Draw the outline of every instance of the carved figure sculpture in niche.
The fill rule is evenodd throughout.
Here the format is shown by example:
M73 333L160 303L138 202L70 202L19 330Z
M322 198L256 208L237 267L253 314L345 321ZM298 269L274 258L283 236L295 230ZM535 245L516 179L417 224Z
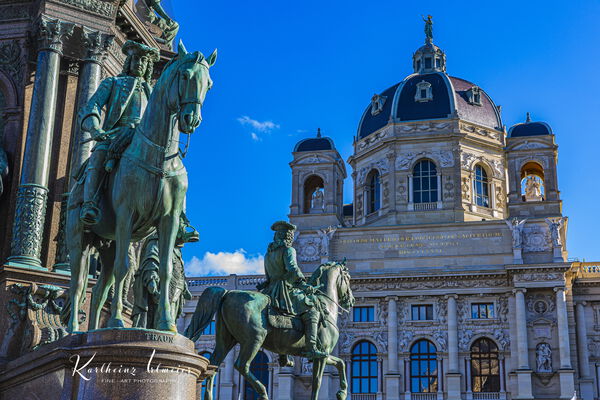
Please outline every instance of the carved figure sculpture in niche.
M525 223L527 219L520 220L516 217L505 221L507 225L511 231L512 237L512 248L518 249L522 247L522 243L523 229Z
M525 201L543 201L542 194L542 185L541 178L533 175L530 175L525 178Z
M550 345L547 343L539 343L536 348L536 356L537 372L546 373L552 373L552 351Z
M560 218L546 218L545 220L548 225L550 232L553 246L558 247L562 246L562 241L560 231L563 225L564 219L559 217Z
M324 208L324 189L321 187L317 187L313 193L312 195L311 204L311 211L316 212L322 212Z

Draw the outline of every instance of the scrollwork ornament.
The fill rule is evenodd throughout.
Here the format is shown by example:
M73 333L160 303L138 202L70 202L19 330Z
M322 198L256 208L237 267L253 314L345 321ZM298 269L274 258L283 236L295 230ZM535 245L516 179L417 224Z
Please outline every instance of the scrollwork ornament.
M0 43L0 69L12 77L17 87L23 82L24 68L24 58L22 47L17 41L9 41L11 42Z
M13 235L11 246L11 257L22 257L34 259L39 261L43 235L44 222L46 211L48 189L42 186L34 184L25 184L18 187Z

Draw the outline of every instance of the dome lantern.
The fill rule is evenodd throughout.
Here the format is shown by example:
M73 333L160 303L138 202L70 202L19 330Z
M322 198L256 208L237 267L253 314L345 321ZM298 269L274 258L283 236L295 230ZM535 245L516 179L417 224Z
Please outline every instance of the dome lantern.
M427 15L427 19L423 19L425 23L425 45L419 48L413 55L413 64L414 72L420 74L435 72L446 72L446 57L444 52L437 46L433 44L433 23L431 15Z

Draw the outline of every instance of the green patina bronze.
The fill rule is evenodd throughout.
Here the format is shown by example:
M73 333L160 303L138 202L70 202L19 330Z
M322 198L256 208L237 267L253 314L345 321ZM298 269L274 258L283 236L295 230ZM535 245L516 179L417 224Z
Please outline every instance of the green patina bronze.
M87 286L88 268L84 261L90 253L98 252L103 266L97 284L100 288L92 303L90 327L97 327L99 313L114 283L114 295L111 305L111 316L107 327L124 327L122 315L124 284L129 267L127 252L131 242L141 240L156 231L158 235L160 292L157 309L159 330L177 331L169 300L173 252L188 183L186 171L179 153L179 131L191 134L201 121L201 109L206 93L212 84L208 70L216 60L216 51L207 59L200 52L188 53L180 42L177 55L168 63L147 100L147 106L141 120L135 121L135 112L141 112L147 88L140 79L124 76L109 78L102 83L90 102L91 118L82 118L82 128L90 131L92 137L101 142L108 138L114 138L106 148L109 163L96 164L98 174L100 165L113 172L102 176L98 189L99 196L90 198L96 203L86 204L83 174L69 194L66 228L71 274L69 331L79 331L79 324L76 317ZM128 42L129 46L143 49L135 52L141 60L132 64L144 64L142 53L150 51ZM148 71L133 65L137 77L143 77ZM107 110L101 129L98 116L103 108ZM131 103L136 97L140 103Z
M294 226L285 222L278 222L272 227L276 231L274 241L269 246L265 261L266 282L259 286L263 293L237 290L229 291L219 287L209 287L201 295L190 324L184 334L195 342L216 314L216 345L210 360L211 365L219 366L234 346L240 343L240 352L234 366L257 392L262 400L269 400L265 386L250 372L250 365L259 350L263 348L282 355L279 362L283 366L289 365L287 356L301 356L313 359L312 400L317 400L323 372L326 365L334 365L338 370L340 378L340 390L336 393L337 400L344 400L347 396L347 385L344 361L340 358L330 355L339 338L337 319L339 309L347 310L355 304L350 287L350 276L344 263L332 262L321 265L307 282L297 266L294 250L291 246ZM207 380L204 400L212 400L214 375Z
M426 37L426 43L432 43L433 39L433 25L432 16L428 14L427 18L422 17L425 24L424 30Z

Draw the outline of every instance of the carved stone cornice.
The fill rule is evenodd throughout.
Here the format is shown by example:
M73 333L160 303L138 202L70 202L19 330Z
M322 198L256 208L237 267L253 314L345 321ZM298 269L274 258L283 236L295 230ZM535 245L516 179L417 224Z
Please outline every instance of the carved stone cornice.
M83 33L84 45L86 49L86 57L84 61L94 62L100 65L106 59L110 47L114 41L114 35L109 35L83 26Z
M106 17L111 18L115 15L117 9L116 5L110 3L112 2L96 0L57 0L60 2L83 10L91 13Z
M39 50L48 50L62 54L63 46L63 40L73 34L74 24L65 22L58 19L51 19L43 15L39 23L38 35L39 43Z
M448 276L425 276L421 277L417 276L390 277L374 278L355 278L350 281L354 291L369 290L393 290L404 289L406 290L417 289L459 288L463 289L483 287L499 287L510 286L506 274L480 274L478 275L466 275L458 276L452 275L450 280Z

